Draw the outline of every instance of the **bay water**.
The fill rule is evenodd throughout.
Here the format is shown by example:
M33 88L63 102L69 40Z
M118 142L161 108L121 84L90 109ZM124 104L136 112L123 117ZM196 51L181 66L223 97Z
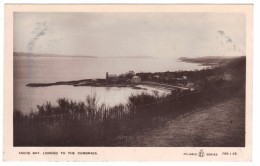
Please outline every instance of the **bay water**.
M184 62L173 59L153 58L98 58L76 57L48 57L42 56L36 57L18 56L14 56L14 109L19 110L26 114L31 111L36 111L37 109L36 105L40 105L48 101L55 105L58 98L67 98L76 101L85 101L87 95L96 94L98 99L99 104L104 103L108 106L113 106L121 103L123 104L127 102L129 95L144 92L150 92L154 90L158 90L160 94L167 93L167 90L157 89L146 86L147 90L141 90L124 87L101 87L79 86L75 87L70 85L64 85L44 87L27 87L26 84L33 83L51 83L59 81L68 81L86 79L105 78L107 71L111 74L122 74L132 70L135 72L162 72L169 71L188 70L201 69L204 67L197 64Z

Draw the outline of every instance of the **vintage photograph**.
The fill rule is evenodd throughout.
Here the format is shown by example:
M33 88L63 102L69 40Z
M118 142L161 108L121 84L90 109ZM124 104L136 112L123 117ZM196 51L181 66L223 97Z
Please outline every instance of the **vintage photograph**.
M14 107L13 118L14 146L121 146L204 147L245 147L245 76L246 68L245 45L245 15L238 13L96 13L59 13L51 12L47 13L17 12L14 16Z
M53 155L51 160L61 159L63 154L69 155L75 152L78 157L69 159L81 161L80 155L86 154L96 156L95 160L105 159L110 160L109 155L123 154L123 158L132 160L145 155L148 147L167 155L160 157L166 159L181 157L186 158L216 160L217 158L225 160L240 158L245 161L250 160L251 140L251 113L252 71L250 63L252 62L251 17L252 7L245 5L238 6L226 5L193 6L155 5L141 5L136 9L137 5L121 6L114 5L50 6L46 5L24 6L10 6L6 16L13 21L6 29L9 35L6 41L8 46L5 63L10 64L6 80L10 80L14 84L8 84L9 92L5 100L13 100L5 106L5 152L10 159L12 154L30 161L32 153L39 157L47 154ZM153 157L155 153L146 159Z

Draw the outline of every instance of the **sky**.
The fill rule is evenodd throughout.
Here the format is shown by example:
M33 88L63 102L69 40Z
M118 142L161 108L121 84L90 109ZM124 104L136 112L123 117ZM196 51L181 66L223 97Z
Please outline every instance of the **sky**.
M188 57L215 56L238 56L245 55L246 41L246 22L244 13L176 13L172 12L168 13L75 13L42 13L16 12L14 15L14 52L21 52L43 54L74 55L81 56L113 57L124 56L147 56L167 58Z

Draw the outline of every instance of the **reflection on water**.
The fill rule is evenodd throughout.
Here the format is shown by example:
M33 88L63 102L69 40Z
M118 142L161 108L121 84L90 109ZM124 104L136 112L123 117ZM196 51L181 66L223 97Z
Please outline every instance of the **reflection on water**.
M105 58L86 58L64 57L14 57L14 109L20 110L25 113L28 113L31 109L36 110L36 105L49 101L53 104L56 104L56 99L63 97L78 101L85 101L86 96L92 93L96 93L98 97L98 102L111 106L121 103L126 103L130 94L154 90L156 89L146 88L149 90L138 90L130 88L104 87L80 87L66 86L34 87L26 87L25 85L29 83L44 83L60 81L76 80L92 78L105 78L105 73L107 72L117 74L128 72L129 70L133 70L136 72L158 72L182 70L200 69L203 67L193 63L176 62L175 60L163 59L127 59ZM159 90L160 93L164 93L164 90Z

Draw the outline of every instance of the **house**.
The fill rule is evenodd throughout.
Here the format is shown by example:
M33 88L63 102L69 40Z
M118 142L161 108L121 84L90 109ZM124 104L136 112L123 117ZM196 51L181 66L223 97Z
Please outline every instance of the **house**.
M154 77L155 79L159 79L161 77L159 75L155 75Z
M225 74L221 74L207 77L207 80L210 81L220 81L218 80L231 81L233 79L232 74L228 73L223 73Z
M195 89L195 84L193 83L187 83L186 86L188 88L192 91L196 90Z
M229 81L233 79L232 74L228 73L224 73L223 78L223 80Z
M141 82L141 77L139 76L133 76L131 80L129 81L132 83L136 83L134 84L139 83Z
M130 73L129 74L134 76L135 74L136 73L132 70L128 72Z
M152 78L153 81L155 81L159 82L163 79L158 75L154 75Z
M182 79L183 80L187 80L187 76L182 76L181 80Z
M221 75L212 75L214 76L209 76L206 78L208 82L209 81L212 82L212 81L216 81L223 80L223 76Z
M166 76L162 79L165 81L169 81L170 79Z

